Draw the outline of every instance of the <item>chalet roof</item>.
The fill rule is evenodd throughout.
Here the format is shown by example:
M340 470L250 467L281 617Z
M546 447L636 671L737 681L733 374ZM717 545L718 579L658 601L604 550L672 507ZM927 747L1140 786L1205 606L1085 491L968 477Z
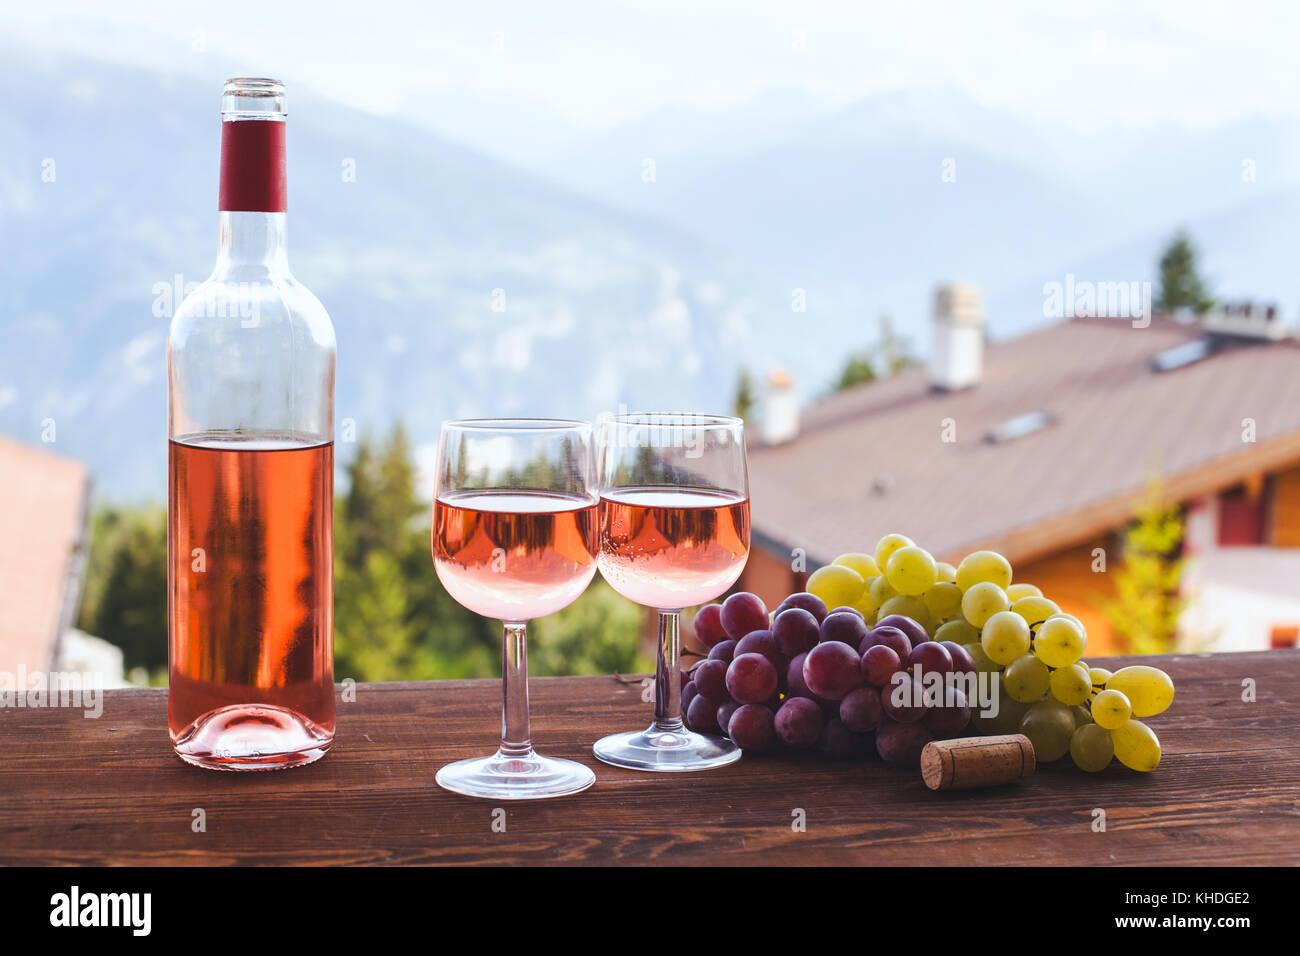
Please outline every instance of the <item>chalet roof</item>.
M1126 522L1150 475L1160 476L1170 497L1185 499L1300 460L1300 342L1224 342L1205 358L1169 371L1154 371L1155 356L1203 336L1200 327L1162 317L1139 329L1125 319L1076 318L986 346L981 382L956 393L931 390L924 366L845 390L803 411L798 438L784 444L751 449L749 462L754 531L758 543L783 551L801 547L815 563L849 550L870 550L880 535L898 530L942 557L953 558L979 547L993 547L1019 561L1088 540ZM994 429L1018 419L1033 430L1001 442L988 439ZM1244 419L1254 421L1254 442L1244 440ZM943 429L949 419L957 440L945 443Z

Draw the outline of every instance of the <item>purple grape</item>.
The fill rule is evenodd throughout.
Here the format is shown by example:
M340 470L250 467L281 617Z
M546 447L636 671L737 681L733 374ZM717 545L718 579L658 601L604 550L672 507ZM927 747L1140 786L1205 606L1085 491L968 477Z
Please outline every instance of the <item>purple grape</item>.
M734 699L743 704L760 704L768 700L776 692L778 683L777 672L770 661L760 653L741 653L736 655L726 670L725 681L726 689Z
M730 698L728 698L719 704L717 711L717 722L719 730L724 734L728 733L727 729L731 717L733 713L743 705Z
M809 651L803 662L803 676L805 685L819 697L829 701L840 700L852 690L862 685L861 659L852 646L838 641L829 641L817 645Z
M851 757L860 754L866 749L867 740L863 735L857 734L848 729L840 719L836 717L826 721L817 742L817 750L824 755L834 759Z
M912 642L903 631L895 627L889 626L878 626L871 630L859 647L863 654L870 646L883 645L892 648L902 661L906 661L912 650Z
M689 709L689 706L694 697L698 695L698 689L692 680L683 683L681 692L680 705L682 714L686 714Z
M839 716L846 728L857 733L866 733L876 729L883 718L883 710L878 689L871 687L859 687L848 694L840 701Z
M920 721L925 715L927 708L924 698L924 687L912 676L904 672L901 677L897 677L888 684L880 688L879 692L883 709L886 715L899 723L914 723Z
M951 738L964 732L969 724L971 715L971 709L963 692L958 688L945 689L945 701L943 706L929 708L922 723L937 739Z
M833 612L827 616L820 626L820 638L821 642L837 641L847 644L851 647L857 649L868 634L868 629L862 615L850 610Z
M798 608L788 608L778 614L774 620L771 630L776 647L782 653L790 657L809 650L819 642L819 624L817 619L811 612Z
M780 651L770 630L763 629L750 632L735 643L733 658L745 653L759 653L766 657L778 671L788 666L788 657Z
M807 655L803 653L792 658L788 666L786 683L787 693L790 698L811 698L815 700L816 696L807 686L803 677L803 663Z
M882 687L888 684L892 675L903 668L903 663L896 651L888 645L878 644L867 648L861 657L863 675L867 683L875 687Z
M816 618L819 624L828 614L826 606L817 596L807 592L799 592L790 595L782 602L781 609L798 608L808 611Z
M934 739L932 734L923 724L913 723L900 723L885 719L875 733L875 743L877 751L882 759L891 766L914 770L918 770L920 766L920 755L925 745Z
M694 633L698 641L706 647L711 647L726 639L727 635L723 627L721 618L722 606L714 603L703 607L696 613L692 623Z
M761 753L771 749L775 741L774 714L766 706L755 704L743 704L730 714L727 732L733 742L747 752Z
M894 627L902 631L909 639L912 646L932 640L924 628L913 619L900 614L891 614L877 622L877 627L884 626Z
M847 606L840 606L833 609L829 612L830 614L843 613L848 613L856 615L865 622L866 616L859 610L855 608Z
M945 675L953 671L953 663L952 658L947 649L940 644L932 641L928 641L915 645L907 660L908 669L912 670L919 665L922 674L937 673Z
M728 637L738 640L751 632L764 629L768 626L768 615L766 607L759 597L749 592L740 592L730 595L721 606L720 622Z
M940 644L948 650L953 664L953 671L959 673L975 673L977 669L975 662L967 650L958 643L950 641L945 641Z
M722 700L726 694L725 680L729 664L719 660L705 660L698 664L692 671L692 680L699 693L716 701Z
M714 734L718 733L717 717L718 703L709 698L697 693L691 701L686 711L686 723L691 729L701 733Z
M729 639L724 639L711 647L707 659L718 660L728 663L733 659L736 642Z
M824 722L821 707L814 701L804 697L791 697L784 702L776 713L774 724L776 734L782 742L795 749L805 749L814 745L819 739Z

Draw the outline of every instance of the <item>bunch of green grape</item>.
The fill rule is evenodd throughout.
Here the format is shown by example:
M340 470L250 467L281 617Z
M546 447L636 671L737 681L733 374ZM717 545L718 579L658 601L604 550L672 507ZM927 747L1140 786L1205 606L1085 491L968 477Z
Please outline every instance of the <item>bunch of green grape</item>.
M995 675L1000 704L997 716L985 717L974 707L970 726L982 734L1024 733L1033 743L1038 762L1053 762L1068 754L1080 769L1099 772L1116 759L1133 770L1152 771L1162 758L1157 735L1140 719L1163 713L1172 703L1175 688L1168 674L1152 666L1134 665L1113 672L1089 665L1082 658L1087 645L1086 629L1080 619L1064 612L1032 584L1012 582L1013 570L1006 557L987 549L967 555L956 567L939 561L904 535L893 533L880 538L873 553L846 553L810 575L806 588L831 608L850 607L864 614L869 625L896 613L912 619L936 642L960 644L974 661L978 672Z

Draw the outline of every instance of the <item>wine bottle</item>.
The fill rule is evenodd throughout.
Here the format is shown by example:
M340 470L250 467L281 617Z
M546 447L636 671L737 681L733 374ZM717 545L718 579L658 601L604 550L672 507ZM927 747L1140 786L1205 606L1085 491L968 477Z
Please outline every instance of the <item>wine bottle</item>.
M323 306L289 271L286 253L286 99L283 85L271 79L240 78L227 81L222 94L218 253L215 269L179 306L170 324L167 350L169 474L169 733L179 757L197 766L231 770L275 769L310 763L329 750L335 731L332 625L334 328Z

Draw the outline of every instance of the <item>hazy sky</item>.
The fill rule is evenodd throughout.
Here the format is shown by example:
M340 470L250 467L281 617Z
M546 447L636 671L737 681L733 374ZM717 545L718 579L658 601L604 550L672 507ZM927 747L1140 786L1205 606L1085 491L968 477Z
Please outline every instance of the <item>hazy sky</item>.
M493 0L447 3L362 0L240 5L129 0L89 3L43 0L36 4L5 3L0 18L4 36L44 48L73 49L147 66L203 73L238 71L305 83L343 101L391 112L450 93L508 121L511 110L529 109L583 129L609 126L664 105L725 108L773 87L800 87L832 106L881 90L952 84L982 102L1077 130L1171 122L1202 127L1249 113L1300 114L1300 69L1294 47L1300 32L1300 5L1292 2L1144 2L1132 0L1063 4L1013 1L879 3L753 0L550 0L546 3Z

